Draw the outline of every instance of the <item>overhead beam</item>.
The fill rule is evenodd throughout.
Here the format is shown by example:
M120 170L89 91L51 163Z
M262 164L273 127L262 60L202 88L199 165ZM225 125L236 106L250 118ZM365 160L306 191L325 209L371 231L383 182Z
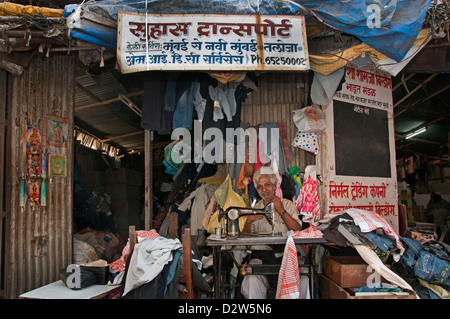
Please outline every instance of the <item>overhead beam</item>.
M396 90L398 88L405 83L415 75L416 75L416 73L412 73L409 75L404 79L401 79L401 81L393 87L392 92Z
M439 74L435 73L433 74L420 84L407 94L397 102L394 104L394 108L399 105L413 94L421 88L424 87L424 86L438 75Z
M115 98L107 100L100 102L94 103L76 107L74 109L75 111L79 111L85 109L98 106L102 106L110 104L115 102L122 101L120 97L116 97L118 98ZM141 95L145 92L142 90L140 91L129 93L122 96L129 98L130 97Z
M440 94L450 88L450 84L449 84L444 87L431 94L420 100L410 105L405 107L395 114L394 113L394 118L400 115L410 109L418 105L422 104L435 96Z
M129 108L134 112L141 117L142 117L142 112L129 98L122 94L119 94L118 98Z
M133 132L117 136L101 140L99 141L103 143L118 139L123 138L134 136L145 133L144 132L144 130L141 131Z

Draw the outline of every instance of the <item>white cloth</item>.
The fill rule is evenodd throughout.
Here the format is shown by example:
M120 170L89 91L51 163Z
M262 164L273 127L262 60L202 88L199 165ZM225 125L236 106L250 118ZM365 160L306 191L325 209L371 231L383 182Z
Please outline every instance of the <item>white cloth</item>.
M395 284L400 287L408 290L413 291L413 289L404 279L400 277L386 266L372 249L367 246L362 244L357 244L359 245L354 245L355 248L366 263L371 266L374 270L384 278L390 282Z
M184 212L189 209L191 210L191 223L190 227L191 231L191 235L198 235L198 230L203 230L202 223L203 218L209 201L214 195L214 193L218 186L208 183L204 183L193 191L178 207L179 210Z
M178 239L171 239L160 236L161 237L144 239L143 241L136 244L131 258L127 274L123 295L151 281L163 270L164 266L172 260L173 256L172 251L179 249L183 246Z
M243 296L247 299L266 299L267 294L267 290L269 286L267 278L265 275L246 275L243 280L241 284L241 292ZM247 268L250 272L251 265L262 264L262 261L259 259L251 259Z

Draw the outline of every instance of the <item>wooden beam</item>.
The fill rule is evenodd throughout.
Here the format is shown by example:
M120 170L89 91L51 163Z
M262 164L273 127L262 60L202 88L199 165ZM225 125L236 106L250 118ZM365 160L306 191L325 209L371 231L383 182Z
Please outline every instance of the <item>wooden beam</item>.
M434 73L424 81L415 88L394 104L394 108L399 105L413 94L417 91L424 86L438 75L437 73Z
M100 140L101 143L110 142L108 141L116 140L122 138L138 135L144 133L144 130L141 131L133 132L121 135L106 139Z
M394 91L403 84L405 83L415 75L417 73L410 73L412 74L408 75L406 79L401 79L401 81L393 87L392 92Z
M394 118L400 115L410 109L418 105L422 104L430 99L443 92L450 88L450 84L448 84L448 85L431 94L424 98L410 105L405 107L394 115Z
M83 110L84 109L99 106L107 105L112 103L115 102L121 101L122 100L118 97L116 98L115 98L107 100L100 102L89 104L81 106L75 107L75 111ZM129 98L130 97L141 95L145 92L142 89L141 91L138 91L130 93L122 96Z

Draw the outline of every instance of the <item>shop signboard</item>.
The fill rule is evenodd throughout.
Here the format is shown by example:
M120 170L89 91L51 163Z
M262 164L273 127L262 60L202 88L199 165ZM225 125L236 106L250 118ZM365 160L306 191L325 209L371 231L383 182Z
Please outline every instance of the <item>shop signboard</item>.
M296 70L309 70L309 63L304 16L251 15L157 14L150 14L119 11L118 20L118 40L117 47L118 67L122 73L126 73L153 70L192 70L215 71L238 71L263 70L271 71Z
M392 82L389 74L372 68L360 69L348 64L345 70L345 79L340 90L336 92L331 103L324 108L327 120L327 126L324 136L326 150L324 167L326 174L324 181L324 190L327 201L325 210L330 214L339 212L349 208L356 208L372 211L380 215L390 223L394 230L398 231L398 205L397 178L395 158L395 139L393 119Z

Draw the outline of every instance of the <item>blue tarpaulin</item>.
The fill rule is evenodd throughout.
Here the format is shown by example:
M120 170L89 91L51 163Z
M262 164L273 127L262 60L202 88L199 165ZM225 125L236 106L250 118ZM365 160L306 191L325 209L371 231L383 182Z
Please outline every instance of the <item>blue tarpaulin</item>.
M430 4L430 0L371 0L361 1L349 0L345 1L325 0L297 0L296 2L305 8L309 9L314 16L332 28L355 36L363 42L397 62L401 61L412 46L422 28L422 24ZM375 25L377 16L379 12L379 25Z
M267 0L127 0L106 0L83 3L82 9L106 20L116 22L119 10L135 12L147 12L153 14L251 14L274 15L292 15L301 14L314 16L331 28L354 36L395 61L401 61L413 44L420 31L431 0L366 0L362 1L350 0L301 0L289 1ZM112 48L116 48L116 30L112 28L98 27L98 24L92 21L83 21L83 14L80 20L72 26L72 37ZM70 5L65 7L65 16L76 16L75 10L79 5Z

